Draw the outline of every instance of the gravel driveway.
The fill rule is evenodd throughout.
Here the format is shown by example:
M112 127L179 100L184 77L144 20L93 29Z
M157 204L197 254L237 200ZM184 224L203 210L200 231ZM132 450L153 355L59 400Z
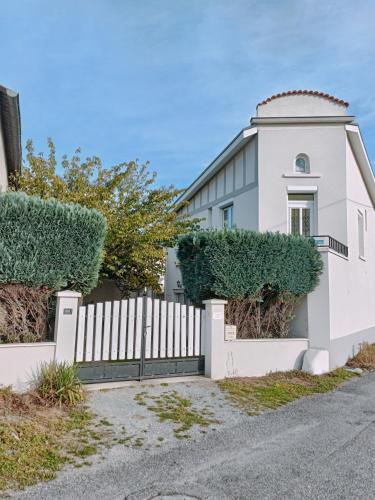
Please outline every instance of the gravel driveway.
M229 404L214 383L206 379L166 385L146 385L95 393L91 397L91 406L100 416L113 424L112 429L119 443L110 449L104 458L98 457L91 466L63 471L55 481L40 484L13 496L20 499L93 499L129 499L172 498L229 499L363 499L375 498L375 373L347 382L334 392L302 399L273 412L267 412L256 417L248 417ZM175 426L171 421L159 422L156 414L148 409L154 401L175 390L181 397L193 399L193 408L215 422L206 426L194 425L188 432L189 438L176 437Z

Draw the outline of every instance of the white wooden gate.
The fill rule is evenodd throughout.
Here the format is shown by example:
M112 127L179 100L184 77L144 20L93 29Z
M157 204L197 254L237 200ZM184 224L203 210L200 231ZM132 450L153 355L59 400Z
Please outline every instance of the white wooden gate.
M143 297L140 298L86 305L79 308L77 327L75 359L79 366L79 375L82 380L89 382L108 380L135 379L203 373L204 361L201 348L201 309L195 307Z

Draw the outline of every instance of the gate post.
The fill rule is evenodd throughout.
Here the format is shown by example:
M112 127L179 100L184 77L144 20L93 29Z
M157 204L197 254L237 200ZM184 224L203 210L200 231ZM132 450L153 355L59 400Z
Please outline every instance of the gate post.
M64 290L56 293L57 300L55 321L54 340L56 343L55 360L60 362L74 363L75 346L77 323L77 317L79 302L79 300L83 294L74 291Z
M221 379L225 377L225 365L224 342L225 316L224 314L227 301L219 299L210 299L202 302L205 304L205 323L204 327L205 341L205 376L214 379Z

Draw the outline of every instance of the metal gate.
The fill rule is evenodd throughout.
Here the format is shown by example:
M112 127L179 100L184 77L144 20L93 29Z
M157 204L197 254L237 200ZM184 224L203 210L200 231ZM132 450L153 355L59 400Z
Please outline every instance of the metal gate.
M196 375L204 373L204 357L202 353L202 319L204 312L195 307L143 297L132 299L80 306L77 323L75 359L78 366L78 376L84 383L90 383L175 376Z

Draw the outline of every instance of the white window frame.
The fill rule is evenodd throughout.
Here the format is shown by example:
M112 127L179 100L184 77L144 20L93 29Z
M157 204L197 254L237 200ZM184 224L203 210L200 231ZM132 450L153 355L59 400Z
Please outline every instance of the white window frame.
M294 173L297 175L303 175L310 174L310 163L308 155L304 154L305 153L301 153L297 155L294 160ZM296 164L298 159L303 159L305 162L305 169L306 170L302 171L297 170L297 166Z
M221 207L222 217L222 226L223 228L232 229L234 226L234 208L233 203L231 203ZM228 226L225 225L225 212L229 209L231 209L231 224Z
M292 208L301 209L301 213L303 208L307 208L310 209L310 236L314 236L316 232L315 221L315 200L288 200L288 232L290 235L292 230L291 223L291 212ZM300 235L302 235L302 217L300 214Z
M359 257L361 260L365 260L365 218L364 213L360 210L358 210L357 213L358 238L358 253Z

